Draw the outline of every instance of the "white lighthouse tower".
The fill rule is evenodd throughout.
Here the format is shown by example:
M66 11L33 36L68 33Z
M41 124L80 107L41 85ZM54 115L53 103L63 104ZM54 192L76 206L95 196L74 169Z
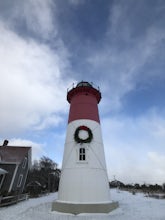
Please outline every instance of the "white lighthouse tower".
M82 213L108 213L117 207L117 203L112 202L110 198L109 185L107 174L103 144L98 109L98 104L101 99L101 94L98 88L93 87L90 83L82 81L75 87L68 91L67 96L67 100L70 104L70 109L68 121L68 125L63 158L62 169L59 187L58 198L52 205L52 210L55 211L77 214Z

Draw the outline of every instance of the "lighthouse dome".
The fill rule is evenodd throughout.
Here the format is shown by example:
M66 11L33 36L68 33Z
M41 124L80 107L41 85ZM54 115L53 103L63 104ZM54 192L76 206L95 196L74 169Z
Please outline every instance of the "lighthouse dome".
M87 82L82 81L78 83L76 87L80 87L84 86L88 87L92 87L92 85L88 82Z

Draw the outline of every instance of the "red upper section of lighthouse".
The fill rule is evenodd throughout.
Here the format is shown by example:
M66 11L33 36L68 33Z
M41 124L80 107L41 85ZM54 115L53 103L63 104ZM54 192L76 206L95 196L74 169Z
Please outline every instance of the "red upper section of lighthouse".
M90 119L99 122L99 117L97 104L100 102L101 98L101 94L99 90L99 89L94 88L90 83L81 81L83 82L78 83L77 86L68 91L67 95L67 99L70 104L70 109L68 123L75 120L82 119Z

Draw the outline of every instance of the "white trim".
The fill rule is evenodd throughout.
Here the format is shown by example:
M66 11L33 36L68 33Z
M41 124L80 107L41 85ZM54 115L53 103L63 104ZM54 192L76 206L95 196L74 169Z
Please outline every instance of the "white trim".
M18 162L7 162L3 161L2 163L0 160L0 164L16 164L16 165L21 163Z
M28 171L30 170L26 169L26 174L24 176L24 183L22 187L22 191L24 189L27 177L28 173Z
M17 187L21 187L22 182L23 178L23 174L20 174L18 179L17 186Z
M12 188L15 178L18 168L19 164L16 164L15 170L13 175L12 179L8 192L11 192Z
M4 174L9 173L7 171L1 168L0 169L0 174Z
M27 162L27 157L25 157L23 161L22 168L25 169Z
M1 189L5 176L5 174L0 174L3 176L1 181L0 184L0 189Z

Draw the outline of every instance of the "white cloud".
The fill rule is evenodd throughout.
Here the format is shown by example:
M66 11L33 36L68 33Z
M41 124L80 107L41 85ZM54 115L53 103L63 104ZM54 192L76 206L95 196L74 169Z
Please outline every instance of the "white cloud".
M76 6L79 5L80 5L84 4L84 0L69 0L69 3Z
M1 76L0 87L0 101L1 105L0 124L0 131L2 135L6 133L10 134L30 128L30 126L32 130L34 125L41 126L40 124L46 124L46 119L47 117L50 125L50 115L54 114L53 121L56 125L60 120L58 115L55 123L56 114L63 112L65 112L66 106L66 102L65 98L67 85L69 85L71 81L63 80L64 75L63 74L67 65L67 53L65 53L65 48L60 48L60 50L53 51L47 46L39 43L30 39L26 40L22 38L5 26L1 21L0 26L0 33L1 31L0 39L1 43L0 48L0 53L1 67L0 78Z
M151 162L153 168L154 166L154 169L160 170L160 172L164 171L163 172L165 175L165 155L161 154L157 152L148 152L148 156ZM164 178L165 180L165 177Z
M87 57L87 61L91 66L95 74L99 74L101 75L99 83L103 93L105 94L102 105L103 106L102 110L105 112L120 110L122 108L122 104L121 100L127 93L133 91L139 83L142 85L149 85L154 83L155 79L159 79L164 80L164 76L161 71L152 71L152 66L159 68L159 58L165 55L160 53L160 52L164 46L165 34L165 30L160 26L156 25L152 23L146 27L145 31L139 31L135 29L134 24L127 15L131 7L125 4L120 3L115 3L111 9L109 17L109 25L107 29L106 37L101 44L101 47L98 47L94 50L90 51ZM145 69L145 65L150 65L151 70L146 68Z
M128 118L107 118L102 121L103 137L105 149L108 171L110 179L112 180L115 174L116 178L124 182L137 182L142 183L146 182L151 183L161 183L165 181L165 156L164 152L165 134L161 132L161 137L159 132L157 132L161 126L161 130L165 130L165 122L164 118L157 114L151 111L147 114L138 118L134 119Z
M57 32L57 26L56 22L53 18L55 13L56 8L55 7L55 3L51 0L41 1L43 0L38 0L32 1L34 0L30 0L26 1L23 1L15 3L15 4L12 11L11 10L10 18L9 22L11 27L14 25L15 26L19 25L17 24L23 22L25 27L33 33L44 39L48 39L51 35L56 36Z
M61 122L63 121L62 117L61 117L58 115L48 115L45 119L44 118L40 124L39 122L39 125L34 126L34 129L37 130L43 130L47 128L47 127L56 126Z
M114 48L113 44L111 48L107 47L108 41L104 44L106 48L100 48L100 50L95 51L90 54L87 61L91 64L93 69L97 72L99 69L103 74L100 82L100 86L102 90L106 95L103 101L104 109L119 110L122 106L121 100L123 96L129 92L135 89L138 83L144 83L147 85L154 83L155 78L159 78L164 79L164 75L160 75L159 71L155 72L149 71L141 71L145 64L155 57L155 60L158 52L161 47L162 43L165 38L165 31L157 29L152 28L147 31L145 37L144 35L142 40L138 40L131 48L122 49ZM104 82L106 77L106 83ZM104 106L110 106L108 108Z

